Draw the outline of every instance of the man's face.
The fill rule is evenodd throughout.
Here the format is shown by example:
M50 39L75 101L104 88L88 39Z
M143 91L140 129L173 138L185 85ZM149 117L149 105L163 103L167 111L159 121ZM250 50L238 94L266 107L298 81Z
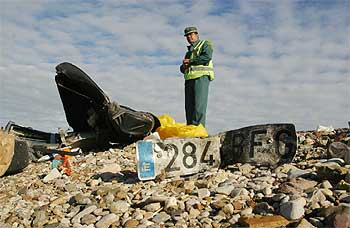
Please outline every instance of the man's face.
M187 35L186 34L186 38L188 42L188 43L192 44L198 40L199 38L199 37L198 33L193 32L191 33Z

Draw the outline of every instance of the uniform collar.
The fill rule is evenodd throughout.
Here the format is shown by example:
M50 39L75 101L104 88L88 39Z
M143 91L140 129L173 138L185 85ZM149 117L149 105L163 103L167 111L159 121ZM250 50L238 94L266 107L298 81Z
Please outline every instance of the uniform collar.
M188 46L187 45L188 50L192 51L197 45L200 41L199 38L197 41L192 44Z

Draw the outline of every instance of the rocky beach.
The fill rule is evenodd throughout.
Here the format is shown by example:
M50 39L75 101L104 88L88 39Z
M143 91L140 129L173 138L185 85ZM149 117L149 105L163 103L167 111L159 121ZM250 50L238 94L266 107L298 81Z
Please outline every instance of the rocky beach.
M71 158L71 174L68 176L51 167L51 162L32 163L20 173L0 178L0 228L21 227L76 227L96 228L119 227L242 227L295 227L299 228L320 227L334 227L341 228L350 227L350 128L343 129L297 132L298 140L297 154L291 163L271 167L237 163L221 169L212 170L184 177L166 178L160 175L154 181L140 181L137 177L135 159L135 143L119 149L111 149L101 152L94 152Z

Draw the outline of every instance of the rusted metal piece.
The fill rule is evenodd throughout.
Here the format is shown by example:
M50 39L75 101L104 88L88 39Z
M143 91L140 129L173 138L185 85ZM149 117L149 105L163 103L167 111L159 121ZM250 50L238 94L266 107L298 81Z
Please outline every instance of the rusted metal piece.
M30 161L30 157L29 153L30 149L28 142L15 137L14 135L4 132L0 129L0 176L19 172L26 167L27 167Z
M11 163L13 157L14 151L15 139L13 135L6 134L6 133L1 130L0 131L0 176L4 175L6 172Z
M233 164L238 162L243 163L252 163L266 165L274 165L291 162L296 154L297 144L297 137L294 124L269 124L252 126L230 131L219 133L222 145L220 149L222 164L221 162L221 167Z

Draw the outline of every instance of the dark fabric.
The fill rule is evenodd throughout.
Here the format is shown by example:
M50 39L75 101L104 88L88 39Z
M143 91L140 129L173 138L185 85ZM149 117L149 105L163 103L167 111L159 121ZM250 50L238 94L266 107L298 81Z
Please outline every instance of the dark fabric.
M113 102L108 105L108 118L110 123L111 123L110 127L112 133L110 139L111 141L132 142L137 140L141 140L159 127L160 127L160 123L157 117L150 113L136 111L124 106L120 106L115 102Z
M93 130L92 124L87 123L91 116L95 116L109 103L109 99L93 80L84 72L80 69L72 64L65 62L56 66L56 70L57 74L55 78L59 93L62 101L68 124L76 131L80 132Z
M188 125L192 124L193 125L197 125L201 124L205 127L206 117L206 112L208 100L209 84L210 83L209 76L206 75L196 79L186 80L185 83L185 102L186 120Z
M160 125L159 119L150 113L136 111L125 106L120 105L115 102L111 102L105 94L90 77L77 67L69 63L62 63L56 67L57 74L55 78L56 82L61 98L69 125L77 132L92 131L96 133L97 141L102 144L107 142L120 143L131 143L143 138L156 130Z

